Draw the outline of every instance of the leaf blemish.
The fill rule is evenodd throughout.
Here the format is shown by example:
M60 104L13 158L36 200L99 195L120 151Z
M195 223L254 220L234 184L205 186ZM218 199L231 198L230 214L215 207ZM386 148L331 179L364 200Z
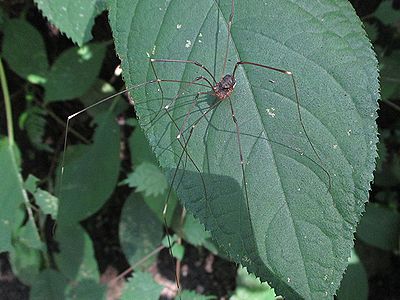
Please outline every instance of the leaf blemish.
M186 46L186 48L190 48L191 46L191 41L190 40L186 40L185 48Z
M275 115L275 109L273 108L267 108L266 111L269 116L274 117L275 117L276 113Z

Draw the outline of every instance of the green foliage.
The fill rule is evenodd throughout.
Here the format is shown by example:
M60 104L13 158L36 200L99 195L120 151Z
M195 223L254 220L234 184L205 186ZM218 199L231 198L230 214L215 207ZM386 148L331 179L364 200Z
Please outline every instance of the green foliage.
M127 179L125 179L122 183L130 185L128 186L136 189L137 192L143 192L145 196L157 196L162 194L168 189L168 184L164 175L158 167L151 163L143 162L135 168L134 172L128 175Z
M378 94L376 60L358 20L346 1L324 1L324 5L310 5L310 1L269 1L261 6L255 1L237 2L227 71L223 70L224 46L226 42L226 23L230 13L231 1L221 1L218 8L214 1L186 1L159 8L158 2L111 1L109 18L128 87L154 78L149 62L142 56L146 51L153 58L198 60L218 75L231 71L236 60L252 61L290 70L296 76L303 120L309 136L322 161L313 152L300 124L291 77L249 66L238 69L236 89L228 101L224 101L197 125L186 149L195 164L184 154L181 161L182 148L176 138L180 126L184 137L188 139L191 124L205 113L213 99L202 97L193 105L194 94L207 88L189 87L170 109L174 123L160 108L160 96L157 83L132 91L139 120L162 167L171 181L176 178L174 188L188 210L203 223L231 259L246 266L264 281L269 280L280 293L289 298L319 299L335 293L347 264L346 260L353 245L353 232L364 208L375 163L377 137L375 124ZM159 78L189 81L202 74L200 69L188 64L157 63L155 67ZM233 105L240 129L248 193L247 199L240 165L235 126L231 119L229 101ZM165 105L181 92L179 84L162 83ZM331 186L321 166L329 172L332 182ZM184 123L186 112L194 106L188 120ZM188 10L199 12L194 15L181 13ZM309 16L316 22L307 22ZM219 31L216 40L216 23Z
M78 48L72 48L64 52L51 67L49 76L44 87L45 87L46 93L45 100L49 102L63 100L72 99L84 95L88 90L96 81L96 77L100 70L102 62L104 58L106 48L106 44L91 44Z
M63 225L58 228L56 238L59 244L60 252L56 256L57 264L61 273L67 277L65 278L73 279L77 282L84 280L92 280L99 281L99 274L94 254L92 242L87 234L80 225Z
M65 163L65 171L62 178L58 180L58 186L56 190L60 191L60 195L59 215L58 222L68 224L80 221L96 212L106 201L110 196L116 186L119 173L120 160L119 159L119 146L120 132L114 120L113 113L109 111L98 116L94 121L98 126L94 138L93 144L82 147L69 147Z
M378 205L369 204L357 230L357 236L363 241L371 245L387 251L394 251L399 249L400 241L400 214L392 209L385 208Z
M262 300L275 300L276 295L273 289L266 283L262 283L253 275L248 273L246 269L241 266L238 271L237 278L237 288L234 295L229 300L243 300L247 299Z
M95 17L105 10L105 0L72 0L62 1L40 0L35 0L35 2L45 17L75 43L81 46L92 39L91 30L94 24Z
M182 229L183 231L184 236L185 240L193 245L198 246L203 245L206 243L207 239L211 238L211 236L209 232L205 231L204 226L196 219L190 214L188 214L185 219L185 221Z
M14 111L28 139L20 138L25 168L22 172L18 150L3 138L0 143L0 171L1 183L0 190L0 251L8 251L14 272L25 283L31 286L30 299L106 299L106 287L102 285L91 238L81 225L81 221L91 216L116 195L125 197L118 232L123 253L136 270L124 289L122 299L158 299L162 288L144 271L155 261L159 245L170 246L163 234L163 208L168 198L167 219L174 257L184 259L186 243L206 248L216 254L247 266L250 272L239 269L236 288L231 299L274 299L275 291L288 299L320 299L333 296L339 286L353 242L353 234L366 203L376 155L376 115L378 92L376 61L360 23L346 0L284 1L236 1L227 68L223 67L231 1L170 1L108 0L109 19L128 88L155 78L147 58L191 59L202 62L219 81L221 74L231 73L236 60L251 61L289 70L295 75L303 125L299 119L294 87L290 76L252 66L239 67L235 75L238 81L233 95L208 112L215 97L201 95L194 104L196 91L209 91L208 87L162 82L163 98L157 83L130 90L139 121L130 118L132 110L117 97L112 105L97 106L81 116L94 134L75 129L79 119L72 118L63 175L60 179L60 151L65 115L82 108L74 103L55 103L76 98L86 107L115 93L113 86L116 76L106 81L110 67L98 77L111 41L89 43L94 20L106 7L105 0L34 1L43 15L79 47L48 47L53 39L23 19L11 19L0 9L0 28L3 34L1 53L9 68L24 80L16 94L21 94L27 106ZM367 206L356 236L367 244L392 252L398 251L399 223L397 186L400 182L400 158L394 150L400 137L400 123L395 121L390 129L382 129L376 185L379 189L372 198L385 204ZM383 97L387 106L399 97L399 49L380 44L379 51ZM361 261L351 259L338 293L338 299L367 299L367 276ZM392 44L396 45L397 15L385 0L364 26L372 40L380 43L383 25L395 32ZM194 65L174 63L155 63L159 78L189 81L206 73ZM244 157L244 180L240 163L236 128L232 120L230 102L238 121ZM51 161L50 170L30 169L32 162L42 163L36 151L46 151ZM116 119L121 112L128 128L121 139ZM181 299L216 299L184 290ZM45 246L49 230L58 251ZM136 191L127 191L117 183L121 181ZM171 119L163 108L170 101ZM199 122L190 136L190 129L198 117ZM130 153L131 167L120 163L129 161L126 152ZM302 124L318 154L314 153ZM24 182L20 173L37 175L30 175ZM178 195L185 208L179 207ZM191 136L186 149L181 148ZM180 132L182 145L176 138ZM270 284L262 283L253 274ZM174 189L168 194L172 181Z
M51 215L54 220L58 219L57 218L58 204L58 198L52 195L48 192L37 187L37 182L38 184L39 179L32 175L29 175L27 179L24 184L24 186L33 196L37 205L39 206L43 213Z
M162 223L152 210L147 205L138 193L130 194L124 205L121 214L121 219L119 227L119 233L121 245L124 253L129 262L133 265L160 245L160 241L162 237L162 230L163 226Z
M121 300L140 299L146 299L153 300L151 299L158 300L163 286L158 285L153 279L149 273L140 272L136 272L134 276L125 286L123 291L123 295Z
M46 82L47 74L49 66L46 53L44 42L38 30L24 20L20 19L14 19L6 22L6 25L4 29L4 36L2 52L4 57L14 72L33 83L42 84Z
M37 107L32 107L26 110L20 117L19 121L21 129L25 129L27 133L32 144L39 150L47 151L48 152L52 152L51 147L43 142L43 138L45 134L46 121L45 117L46 115L44 110Z
M384 55L383 52L379 58L380 62L381 77L382 83L382 99L385 100L396 98L400 95L400 87L399 89L400 77L399 71L400 67L400 50L396 50L398 51L394 51L389 55Z
M340 300L355 299L364 300L368 299L368 280L366 272L356 253L355 253L353 249L351 256L349 260L349 265L344 276L337 294L337 299Z
M23 184L21 176L19 172L20 170L20 159L18 147L10 145L6 139L0 139L0 170L7 170L7 172L2 171L0 176L2 184L0 186L0 197L1 201L0 220L1 224L0 229L0 252L12 250L12 236L13 230L21 225L16 217L19 209L24 202L27 201L27 195L23 188Z
M374 16L381 20L382 23L386 25L395 25L395 24L400 22L400 15L398 11L393 9L392 6L392 1L386 0L382 1L377 10L375 11Z
M10 66L18 75L35 84L40 84L44 86L45 90L45 100L49 102L72 99L84 95L94 83L99 72L103 61L106 49L106 44L102 43L96 44L90 44L80 47L71 48L63 52L51 66L48 65L46 50L42 36L34 27L25 21L20 19L7 21L4 36L3 52L6 60Z
M30 300L56 299L61 300L65 299L64 292L63 292L67 284L66 278L61 274L51 269L47 269L42 272L35 278L35 282L32 286L30 293Z
M213 296L208 296L197 294L196 292L192 291L184 290L180 295L182 299L202 300L214 300L217 298Z

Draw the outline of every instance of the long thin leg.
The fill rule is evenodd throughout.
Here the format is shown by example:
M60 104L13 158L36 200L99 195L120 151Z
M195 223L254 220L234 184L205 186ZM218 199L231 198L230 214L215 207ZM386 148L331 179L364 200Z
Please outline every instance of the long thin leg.
M196 61L190 60L186 60L168 59L150 59L151 62L160 62L171 63L169 62L178 63L186 63L193 64L201 68L207 72L211 77L215 85L217 82L215 78L209 70L202 64ZM212 87L212 84L211 85Z
M156 69L154 65L154 63L161 62L184 62L182 61L176 61L160 59L159 60L155 59L150 59L150 64L154 75L157 80L159 78ZM151 124L158 116L158 115L162 110L164 106L164 92L162 86L160 82L158 82L159 89L161 94L161 98L160 107L157 113L150 122ZM211 83L207 78L203 76L200 76L188 84L189 85L195 84L196 80L197 81L203 80L206 81L211 88L213 87ZM175 101L179 96L180 94L176 94ZM198 64L200 63L194 62Z
M312 149L312 150L317 157L321 164L320 168L324 169L325 173L328 174L328 182L329 180L328 188L328 192L331 188L331 177L328 171L322 166L323 164L322 160L316 149L310 139L308 132L305 127L301 113L300 106L300 100L299 98L297 84L293 73L290 71L285 70L253 62L240 61L236 63L232 76L235 77L236 70L239 65L250 65L267 69L288 75L291 77L294 90L298 116L303 130L307 139L307 140L310 145Z
M208 198L206 189L206 185L204 179L201 174L201 171L191 157L187 150L187 147L192 136L195 127L201 120L204 117L212 110L220 104L219 100L206 110L206 112L202 116L195 120L195 122L191 126L188 138L184 144L180 141L180 137L176 137L183 149L179 157L176 168L173 174L171 182L167 195L164 206L163 213L163 218L165 229L167 234L167 238L170 254L171 259L173 259L172 244L170 239L168 230L166 217L168 206L169 200L172 192L172 188L178 173L179 167L182 160L184 154L186 154L189 159L193 164L200 176L202 183L205 195L207 209L209 209ZM175 121L170 114L166 107L166 112L177 129L178 129L180 133L183 129L178 126ZM175 272L175 278L177 285L178 291L178 295L180 291L180 281L178 277L177 272ZM199 95L204 93L198 93L195 98L194 102L196 102Z
M245 193L246 207L247 211L247 215L249 222L251 230L252 238L254 237L254 231L253 226L251 221L251 217L249 203L248 191L247 186L247 182L245 173L244 162L243 153L240 136L240 130L234 110L233 106L231 101L229 100L230 107L231 111L231 115L236 128L236 132L239 151L239 155L242 174Z
M232 0L231 5L231 11L227 26L228 32L228 34L226 48L224 59L224 61L221 78L225 75L226 68L228 55L229 55L229 47L231 35L231 29L234 16L234 10L235 12L234 5L234 0Z
M125 89L115 94L102 99L91 105L68 116L66 122L66 128L64 138L63 148L63 152L61 164L61 172L59 182L59 189L57 193L61 198L61 188L63 184L64 169L65 161L65 153L67 145L69 129L71 120L83 113L101 104L111 100L118 96L127 92L128 91L143 87L149 84L164 82L177 83L191 83L189 82L180 80L164 79L154 79L149 81L135 85L131 87ZM195 82L191 84L202 86L206 85Z

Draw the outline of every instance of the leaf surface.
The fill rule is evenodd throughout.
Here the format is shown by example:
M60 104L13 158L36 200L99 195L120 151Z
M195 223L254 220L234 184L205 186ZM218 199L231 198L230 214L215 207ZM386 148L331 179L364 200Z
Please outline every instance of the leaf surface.
M377 62L361 24L350 4L345 0L299 1L236 1L227 64L224 71L225 46L227 42L227 24L231 10L231 1L145 1L109 0L109 16L127 87L155 79L148 57L201 61L218 80L225 74L231 74L236 60L248 61L292 71L296 81L303 124L318 155L313 151L300 121L293 83L288 75L248 65L238 67L235 77L237 84L229 100L222 101L215 109L210 109L216 100L212 95L202 95L195 101L196 92L211 91L206 80L203 86L164 82L150 84L132 91L139 120L160 163L187 209L203 222L214 238L234 261L241 263L263 280L270 282L277 292L290 299L320 299L332 297L338 287L353 245L353 235L366 201L375 166L377 133L375 121L378 97ZM204 70L192 64L155 63L158 79L191 81L201 75L211 78ZM236 126L232 120L231 104L237 118L245 172L241 168ZM170 105L170 116L162 108ZM185 153L179 141L187 145ZM196 128L190 134L193 123Z
M75 43L81 46L86 42L90 41L92 38L91 30L94 24L95 17L101 13L105 8L105 0L64 0L60 1L42 0L35 0L35 2L46 18Z

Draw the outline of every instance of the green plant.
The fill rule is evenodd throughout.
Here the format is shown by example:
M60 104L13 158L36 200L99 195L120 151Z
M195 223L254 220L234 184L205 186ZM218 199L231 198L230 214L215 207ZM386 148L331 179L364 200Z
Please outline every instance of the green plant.
M31 179L24 188L19 173L19 165L10 143L1 146L5 169L13 169L8 190L19 190L20 199L6 201L15 205L5 213L12 227L6 228L0 251L9 251L21 276L27 268L37 275L31 281L34 297L43 297L45 278L51 277L59 287L53 297L98 298L98 273L90 239L79 223L100 209L112 195L119 182L136 188L137 193L130 195L123 208L119 233L124 252L132 265L160 246L163 226L162 212L169 186L177 168L176 195L170 197L167 222L177 234L194 245L202 245L245 266L263 281L269 281L277 293L289 298L319 299L336 293L353 246L353 235L367 199L376 156L377 129L375 124L378 94L376 60L359 21L347 1L325 1L319 4L306 1L267 1L262 7L258 1L237 1L231 39L228 64L230 69L237 60L257 62L290 70L295 74L304 124L322 161L313 152L299 121L291 77L249 67L239 69L237 86L231 99L239 124L246 165L247 197L244 191L235 127L230 114L229 102L225 101L198 124L185 153L176 138L177 130L160 105L159 85L154 84L132 91L141 131L135 122L131 122L135 132L128 137L132 158L133 174L120 166L120 138L115 116L128 108L121 100L91 112L95 129L92 144L68 146L63 181L46 195L52 204L58 202L50 193L59 197L57 214L41 203L39 182ZM122 63L123 75L128 88L154 78L147 55L158 58L194 59L215 70L216 76L220 77L227 38L227 23L231 7L231 1L178 1L170 2L110 1L85 1L89 15L80 16L80 1L67 1L59 6L42 1L35 1L49 20L81 46L65 51L49 67L40 35L24 20L5 20L4 25L3 55L12 70L27 81L29 89L41 85L44 90L44 111L36 112L32 100L21 122L22 126L34 123L40 129L30 136L40 150L53 151L37 142L44 133L44 115L53 114L52 102L76 98L95 100L90 89L93 85L106 87L105 95L111 89L96 78L108 43L83 43L89 41L94 16L107 6L116 49ZM36 234L30 259L17 264L18 259L25 256L21 250L27 232L39 232L49 211L57 222L56 237L60 252L47 254ZM189 81L198 76L199 68L181 64L156 64L158 78ZM174 119L181 123L194 98L181 98L171 110ZM203 98L189 115L188 124L192 124L209 105ZM164 99L171 99L180 92L180 85L163 85ZM29 214L28 222L21 218L11 222L11 211L23 215L18 204L24 204ZM181 200L188 212L184 221L176 197ZM156 174L152 183L141 180L148 173ZM16 49L14 41L18 38L25 46ZM76 139L87 140L78 132L71 132ZM57 267L57 275L51 270L43 270L44 266ZM159 174L159 165L166 175L167 181ZM127 289L136 287L134 276ZM32 202L28 200L25 189L32 193ZM148 280L148 275L138 275L138 280ZM247 200L250 207L250 217L246 212ZM35 204L35 213L31 212L31 202ZM197 219L212 233L206 232ZM188 137L189 132L185 129L182 135ZM175 237L177 248L181 238ZM152 282L148 285L158 291Z

